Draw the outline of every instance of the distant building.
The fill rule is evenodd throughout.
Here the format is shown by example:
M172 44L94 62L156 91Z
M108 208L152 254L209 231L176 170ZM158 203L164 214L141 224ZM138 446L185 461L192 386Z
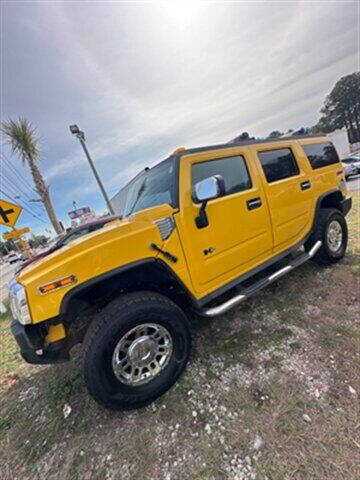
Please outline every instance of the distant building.
M113 208L116 215L123 215L124 210L126 205L126 199L130 188L138 178L144 174L145 170L143 170L140 172L131 180L116 194L111 198L111 203Z
M327 134L332 140L335 146L340 157L340 158L344 158L349 155L351 151L347 133L346 128L342 128L328 134Z

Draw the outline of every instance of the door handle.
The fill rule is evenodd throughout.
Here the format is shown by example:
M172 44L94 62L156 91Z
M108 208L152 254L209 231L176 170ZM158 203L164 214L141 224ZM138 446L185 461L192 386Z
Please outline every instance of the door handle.
M302 182L301 181L300 187L301 185L301 190L306 190L311 188L311 184L309 180L307 180Z
M262 205L262 202L260 197L255 197L257 198L253 198L246 201L247 206L248 210L252 210L258 208Z

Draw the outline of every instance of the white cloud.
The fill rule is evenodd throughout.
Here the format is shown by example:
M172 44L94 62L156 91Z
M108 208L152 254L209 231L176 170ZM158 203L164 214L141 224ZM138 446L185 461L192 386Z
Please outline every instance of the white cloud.
M32 4L31 9L21 14L18 8L9 8L5 25L9 30L5 47L9 50L5 74L17 79L16 89L9 80L5 81L4 99L5 113L11 115L24 112L36 121L45 137L45 161L41 165L59 205L65 205L74 194L91 199L97 190L80 146L67 130L69 124L75 121L86 131L88 147L108 188L112 189L122 185L142 168L163 157L178 145L193 146L227 141L244 130L259 137L275 129L297 128L316 123L323 100L339 77L358 69L358 44L359 18L356 2L309 2L273 2L202 3L195 10L178 2L171 8L170 3L60 2Z

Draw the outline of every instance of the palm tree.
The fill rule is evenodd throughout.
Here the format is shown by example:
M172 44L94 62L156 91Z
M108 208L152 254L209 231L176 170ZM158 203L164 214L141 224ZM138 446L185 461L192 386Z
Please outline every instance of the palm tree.
M0 130L7 139L11 147L13 153L17 154L21 158L23 165L27 164L30 169L36 189L45 207L50 220L57 234L62 233L62 229L57 218L50 199L49 190L38 168L37 164L40 158L40 154L38 146L39 141L34 126L26 118L20 118L17 120L10 120L1 122Z

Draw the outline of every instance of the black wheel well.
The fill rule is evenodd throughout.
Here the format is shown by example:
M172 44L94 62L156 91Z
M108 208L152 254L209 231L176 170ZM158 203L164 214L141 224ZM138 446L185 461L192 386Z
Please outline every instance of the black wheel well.
M324 208L335 208L339 210L341 210L341 201L343 200L343 196L341 192L342 191L337 190L327 194L320 200L319 208L323 209Z
M87 285L68 293L62 304L62 320L66 327L70 336L69 341L71 345L81 342L93 316L118 296L125 293L148 290L162 294L170 299L179 306L182 310L187 311L196 305L196 300L173 272L162 261L149 261L118 272L107 278L101 278L97 281L93 281Z

